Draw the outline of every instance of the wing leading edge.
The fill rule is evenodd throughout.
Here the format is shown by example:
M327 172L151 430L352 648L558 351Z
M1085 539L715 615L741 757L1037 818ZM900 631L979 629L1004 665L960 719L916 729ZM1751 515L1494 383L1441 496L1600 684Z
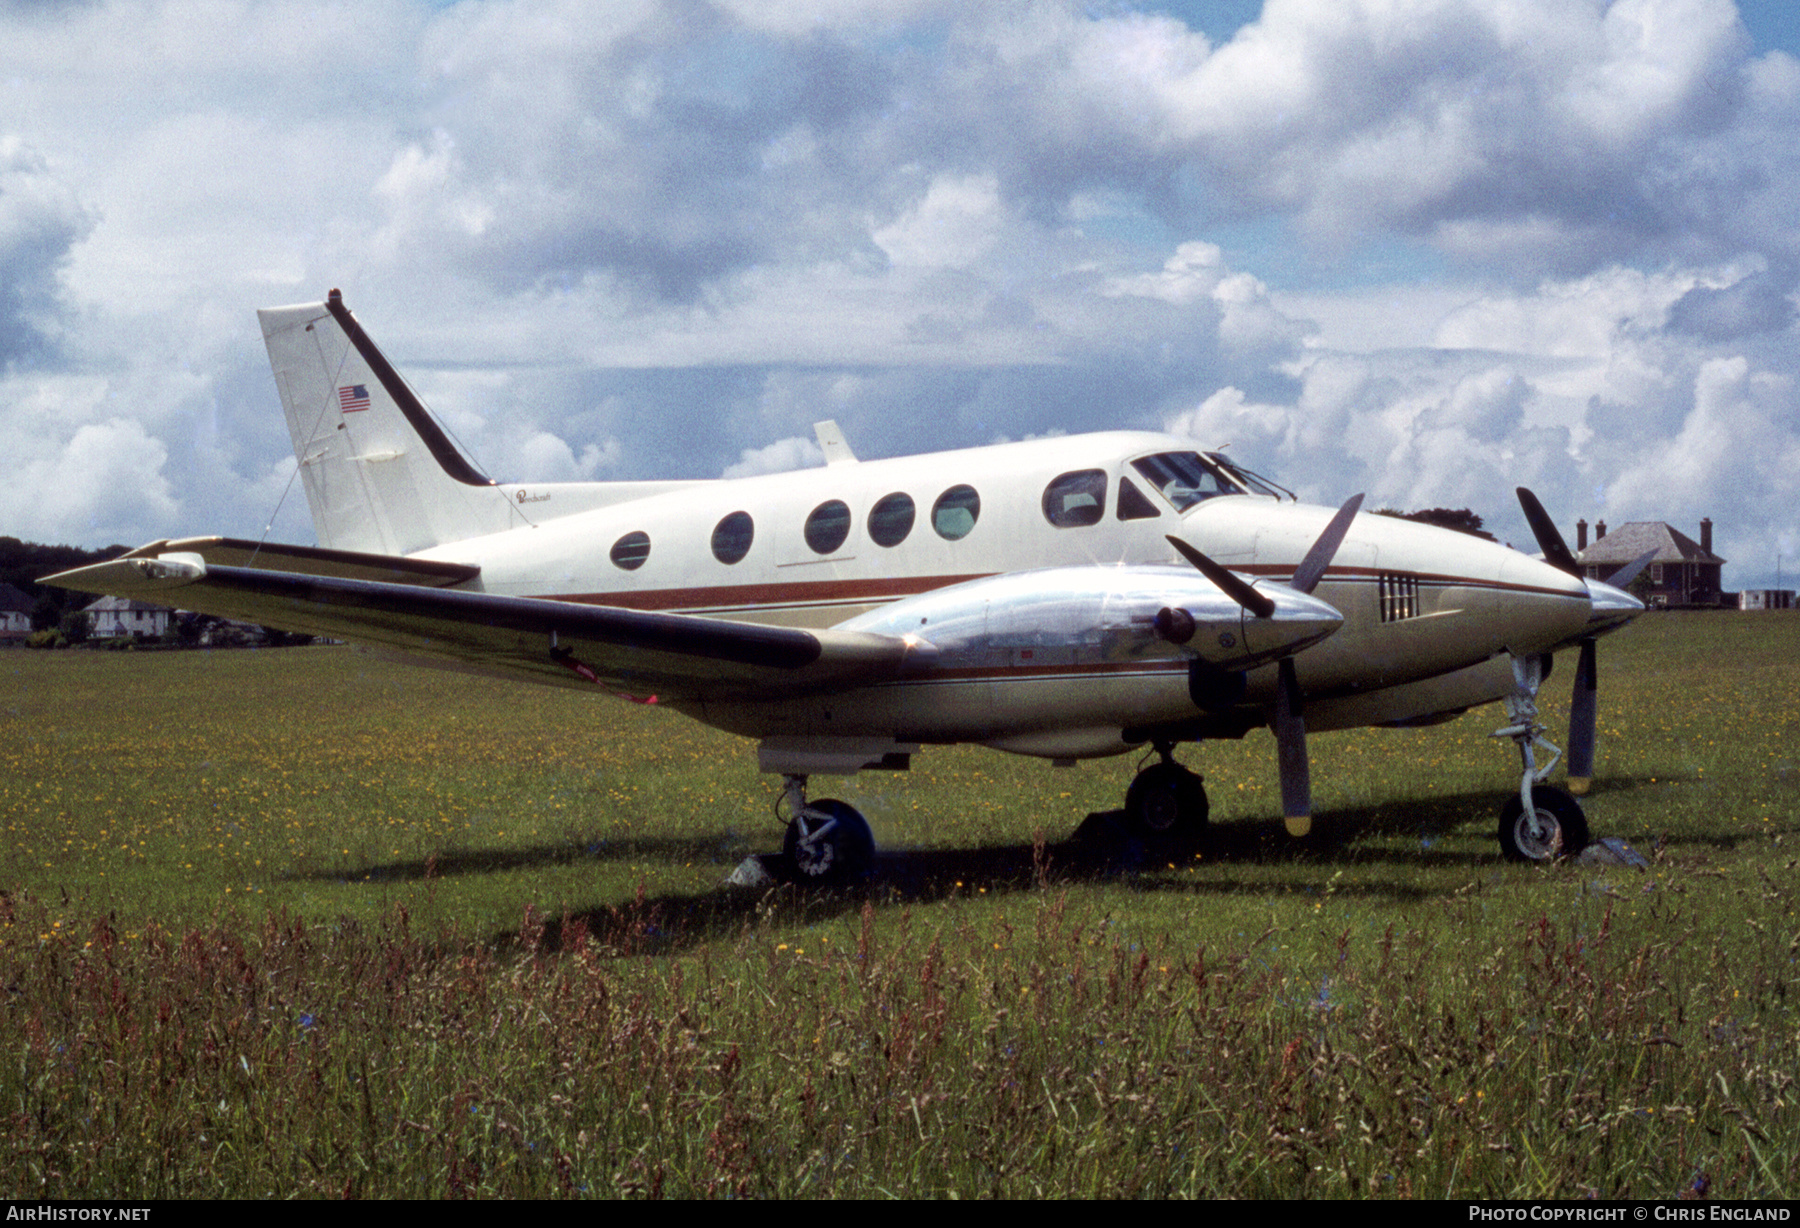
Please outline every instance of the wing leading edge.
M202 539L146 547L123 558L59 574L44 581L64 588L152 599L200 612L335 638L445 664L541 683L581 686L596 685L634 698L652 694L671 701L766 697L834 689L892 678L935 652L927 642L880 634L776 627L678 614L656 613L435 587L457 581L441 563L413 574L414 560L305 548L276 548L268 560L305 566L306 571L237 565L247 543ZM362 578L383 571L392 579ZM202 550L167 549L192 544Z

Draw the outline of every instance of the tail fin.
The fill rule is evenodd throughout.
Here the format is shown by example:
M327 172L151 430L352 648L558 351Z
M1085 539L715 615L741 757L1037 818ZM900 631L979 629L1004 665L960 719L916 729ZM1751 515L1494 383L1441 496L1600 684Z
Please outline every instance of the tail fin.
M448 438L344 306L335 288L326 302L260 310L258 315L321 546L334 549L398 555L505 529L514 522L507 494L473 467Z

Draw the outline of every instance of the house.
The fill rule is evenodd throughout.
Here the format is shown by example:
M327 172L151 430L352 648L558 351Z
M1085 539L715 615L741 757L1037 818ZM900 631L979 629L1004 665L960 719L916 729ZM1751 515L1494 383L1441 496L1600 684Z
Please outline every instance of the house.
M0 642L22 641L31 634L32 627L31 623L35 602L21 590L9 583L0 582Z
M106 596L84 607L82 612L90 618L90 637L100 639L130 636L145 638L159 638L168 630L174 610L131 599Z
M1651 606L1720 606L1722 599L1721 568L1726 561L1712 553L1712 520L1702 519L1698 542L1663 522L1630 522L1609 533L1604 521L1596 523L1594 543L1588 544L1588 526L1586 520L1578 521L1576 560L1587 578L1603 580L1647 552L1654 552L1648 566L1630 588Z

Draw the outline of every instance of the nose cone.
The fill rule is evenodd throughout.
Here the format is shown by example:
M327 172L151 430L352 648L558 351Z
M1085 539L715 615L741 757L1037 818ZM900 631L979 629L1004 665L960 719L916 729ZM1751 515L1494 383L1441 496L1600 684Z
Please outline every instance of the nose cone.
M1593 579L1587 584L1590 600L1590 612L1588 622L1588 635L1599 635L1625 625L1645 610L1644 604L1629 592Z

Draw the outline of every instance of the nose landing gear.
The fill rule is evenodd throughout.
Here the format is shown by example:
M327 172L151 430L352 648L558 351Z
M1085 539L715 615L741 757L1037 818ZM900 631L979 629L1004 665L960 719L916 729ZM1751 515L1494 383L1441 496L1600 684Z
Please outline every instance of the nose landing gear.
M1584 812L1573 796L1559 788L1544 783L1562 756L1561 750L1542 736L1546 727L1539 721L1534 699L1544 676L1544 656L1513 657L1514 691L1505 698L1509 723L1490 736L1513 739L1521 757L1522 771L1519 790L1502 808L1498 832L1502 853L1511 861L1541 862L1576 855L1589 843L1589 831ZM1535 747L1543 747L1552 757L1541 769L1535 765Z

